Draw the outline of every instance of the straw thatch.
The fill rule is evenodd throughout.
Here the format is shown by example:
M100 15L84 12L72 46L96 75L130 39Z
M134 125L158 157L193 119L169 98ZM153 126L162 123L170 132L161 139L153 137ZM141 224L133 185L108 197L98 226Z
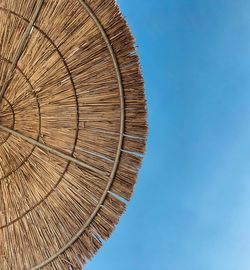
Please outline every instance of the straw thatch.
M97 251L102 245L102 241L108 239L131 197L145 148L145 140L147 131L144 87L133 38L115 2L110 0L0 0L0 200L0 270L45 269L80 269Z

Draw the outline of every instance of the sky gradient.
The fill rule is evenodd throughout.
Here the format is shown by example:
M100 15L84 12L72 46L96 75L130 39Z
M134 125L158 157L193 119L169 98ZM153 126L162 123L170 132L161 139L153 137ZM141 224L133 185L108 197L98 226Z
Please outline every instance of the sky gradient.
M92 270L250 270L250 99L250 1L236 0L162 0L158 1L144 0L119 0L118 2L136 38L144 75L149 117L149 134L147 151L134 196L112 237L107 241L94 259L85 269Z

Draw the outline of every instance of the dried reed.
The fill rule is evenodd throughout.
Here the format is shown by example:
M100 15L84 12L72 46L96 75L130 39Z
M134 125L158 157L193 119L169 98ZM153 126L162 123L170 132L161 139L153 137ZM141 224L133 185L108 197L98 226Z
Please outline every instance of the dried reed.
M146 111L143 80L134 45L134 39L114 0L18 0L0 0L0 101L0 266L0 270L71 269L80 269L100 248L103 240L108 239L125 210L126 202L131 198L144 151L147 132Z

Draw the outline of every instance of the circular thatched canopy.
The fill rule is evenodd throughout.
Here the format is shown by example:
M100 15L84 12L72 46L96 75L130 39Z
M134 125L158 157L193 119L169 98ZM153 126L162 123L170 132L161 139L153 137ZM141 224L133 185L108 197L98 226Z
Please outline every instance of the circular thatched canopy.
M131 197L144 150L147 130L145 102L143 83L133 38L115 2L110 0L0 0L0 174L0 270L53 269L80 269L85 262L92 257L101 246L103 240L108 239Z

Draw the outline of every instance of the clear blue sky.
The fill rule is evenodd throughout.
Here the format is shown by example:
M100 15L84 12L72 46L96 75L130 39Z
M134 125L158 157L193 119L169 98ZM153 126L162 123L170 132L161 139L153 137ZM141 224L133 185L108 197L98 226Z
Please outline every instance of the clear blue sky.
M85 269L90 270L250 270L250 264L250 1L237 0L118 0L136 38L145 77L150 129L147 152L133 199L115 232L91 263Z

